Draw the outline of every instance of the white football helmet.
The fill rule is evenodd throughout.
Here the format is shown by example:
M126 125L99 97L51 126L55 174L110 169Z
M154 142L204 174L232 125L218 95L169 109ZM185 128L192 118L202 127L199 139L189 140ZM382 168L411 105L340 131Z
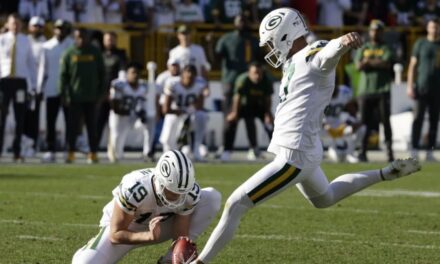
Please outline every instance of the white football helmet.
M265 57L265 59L272 67L277 68L284 63L294 41L299 38L309 33L308 27L299 11L291 8L279 8L268 13L261 22L259 29L260 43L259 42L260 47L267 45L269 49L269 53Z
M156 166L155 170L154 185L157 196L164 205L172 209L182 206L185 201L187 193L193 189L195 182L195 177L194 168L192 162L185 154L178 150L173 150L163 153ZM165 189L176 194L180 194L179 198L173 201L168 199L165 194Z

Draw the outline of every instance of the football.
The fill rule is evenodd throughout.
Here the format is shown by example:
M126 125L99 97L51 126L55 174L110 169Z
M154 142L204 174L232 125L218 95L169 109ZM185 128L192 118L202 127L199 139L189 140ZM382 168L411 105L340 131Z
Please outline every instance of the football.
M176 241L173 249L172 258L172 264L186 264L196 259L197 255L197 251L195 243L194 243L187 237L180 236Z

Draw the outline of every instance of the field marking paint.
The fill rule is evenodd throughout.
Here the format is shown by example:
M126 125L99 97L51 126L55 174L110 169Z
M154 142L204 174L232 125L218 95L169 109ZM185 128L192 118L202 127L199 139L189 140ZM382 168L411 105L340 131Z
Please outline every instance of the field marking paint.
M16 194L41 197L47 197L68 198L72 198L87 199L108 200L112 199L112 197L108 196L91 195L87 195L67 194L62 194L46 192L24 192L4 191L0 191L0 194Z
M63 239L52 237L42 237L38 236L24 235L18 235L17 238L25 240L35 240L52 241L59 241L63 240Z
M290 241L307 241L314 242L333 243L337 243L358 244L363 245L370 244L374 244L389 247L398 247L418 249L440 249L440 247L433 245L429 245L407 244L389 243L385 242L361 241L349 241L334 239L329 239L313 237L290 236L278 235L257 235L244 234L240 235L236 235L235 238L248 239L273 240Z
M314 233L319 234L333 236L348 236L353 237L351 236L355 236L357 235L352 233L336 232L330 232L322 231L318 231Z
M395 190L365 190L355 194L355 196L379 197L393 197L400 196L417 197L432 198L436 198L440 197L440 192L423 191L419 191L403 190L397 189Z
M368 209L364 209L342 208L327 208L325 209L318 209L321 210L319 211L324 213L328 212L333 213L333 212L350 213L367 214L371 215L378 214L386 214L404 216L411 216L416 214L416 213L407 212L401 211L384 211ZM312 207L306 208L307 207L291 206L285 206L273 204L263 204L256 207L267 208L281 209L300 210L319 210ZM419 215L433 217L439 217L440 215L440 214L436 213L417 213L418 216Z
M409 230L406 232L415 234L430 235L440 235L440 231L435 231L419 230Z
M54 224L71 227L88 228L97 228L100 226L97 224L93 224L73 223L53 223L38 221L27 221L23 220L5 219L0 219L0 223L5 223L23 225L47 225Z

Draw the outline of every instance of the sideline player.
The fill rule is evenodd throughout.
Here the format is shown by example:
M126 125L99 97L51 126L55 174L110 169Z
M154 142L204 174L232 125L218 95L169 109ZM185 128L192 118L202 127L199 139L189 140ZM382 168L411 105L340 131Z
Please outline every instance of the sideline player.
M143 149L143 156L146 157L149 152L153 137L153 133L155 120L155 115L151 116L147 111L147 99L148 89L152 89L145 81L140 79L140 65L136 63L131 63L126 66L127 75L127 79L123 80L117 79L113 81L110 90L110 103L111 109L109 117L109 128L108 157L111 162L116 162L123 157L124 144L129 131L134 128L137 120L141 121L144 136Z
M195 241L200 234L207 228L220 208L221 196L219 192L210 187L201 189L195 180L193 164L186 155L179 151L174 150L163 153L155 168L148 168L134 171L125 175L119 185L113 191L113 199L103 208L103 215L100 221L100 232L84 246L76 251L72 260L72 264L93 264L116 263L121 259L131 250L141 246L157 244L171 239L175 240L180 236L186 236ZM172 246L167 254L160 259L159 263L171 263Z
M330 159L335 162L342 162L346 161L350 163L357 163L360 161L354 153L357 145L361 144L367 128L356 117L357 111L357 107L355 103L352 99L352 92L350 88L344 85L342 85L335 88L330 102L325 111L324 126L323 132L329 139L328 155Z
M196 261L191 263L209 263L233 237L243 215L250 209L296 184L301 193L317 208L323 208L331 206L344 198L373 184L402 177L420 170L419 163L415 159L396 160L386 167L381 169L347 174L338 177L330 183L320 167L322 156L322 146L319 136L319 132L322 126L323 111L330 101L333 92L335 80L335 68L340 57L352 48L359 48L362 44L360 36L356 33L349 33L331 41L318 41L308 46L304 37L308 30L303 18L297 10L286 8L281 8L270 12L263 20L259 28L260 46L268 45L270 52L264 57L271 66L278 67L284 64L280 92L280 102L276 110L274 133L268 150L276 155L275 159L256 173L233 192L226 202L222 216L219 222Z
M165 115L163 129L160 137L160 141L163 145L164 151L177 148L179 134L187 130L190 131L192 127L194 131L194 142L192 145L192 153L196 162L203 159L199 150L203 140L208 116L203 110L203 105L204 99L203 92L206 86L206 83L197 78L197 71L194 65L187 65L182 70L181 76L170 81L165 85L164 90L165 98L163 106L163 112Z

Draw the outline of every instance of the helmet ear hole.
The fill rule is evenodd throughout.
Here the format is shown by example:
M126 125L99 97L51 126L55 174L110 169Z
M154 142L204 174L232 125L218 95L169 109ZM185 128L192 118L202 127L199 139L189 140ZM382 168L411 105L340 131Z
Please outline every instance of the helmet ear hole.
M287 38L287 34L284 34L282 38L281 37L281 41L285 41Z

